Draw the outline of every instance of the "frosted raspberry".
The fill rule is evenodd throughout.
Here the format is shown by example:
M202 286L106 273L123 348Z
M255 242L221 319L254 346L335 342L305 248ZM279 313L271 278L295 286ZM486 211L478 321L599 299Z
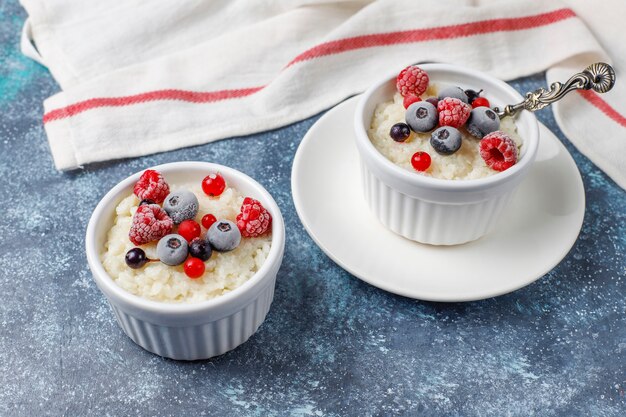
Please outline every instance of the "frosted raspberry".
M159 205L155 204L146 204L138 207L133 217L132 224L129 233L129 238L132 243L136 245L140 245L155 241L160 239L171 232L173 227L173 221Z
M146 170L141 176L135 185L133 191L138 198L142 200L146 199L151 200L158 204L162 203L169 193L169 186L159 172L154 170Z
M439 122L440 126L449 126L459 128L465 124L469 117L472 109L471 106L456 98L446 97L438 102L437 108L439 116Z
M246 197L243 202L240 214L238 214L236 219L238 227L244 237L257 237L266 233L270 229L272 218L269 212L262 206L260 202L249 197Z
M480 142L480 155L488 166L497 171L503 171L511 167L517 162L518 154L518 150L516 144L508 135L501 131L495 131L483 137L483 138Z
M419 96L425 92L429 83L429 78L427 73L422 69L417 66L408 66L400 72L397 77L396 84L397 89L403 97L410 95Z

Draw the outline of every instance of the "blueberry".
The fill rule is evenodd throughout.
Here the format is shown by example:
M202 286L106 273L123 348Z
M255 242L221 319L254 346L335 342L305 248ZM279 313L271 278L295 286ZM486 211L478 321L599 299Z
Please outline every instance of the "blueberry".
M212 249L209 243L205 240L197 237L192 240L189 245L189 254L193 257L201 259L203 261L209 260L212 254Z
M183 263L187 257L188 253L188 244L183 236L176 234L169 234L160 239L157 245L156 252L157 250L157 255L162 263L172 266L179 265Z
M440 154L447 155L455 153L461 147L461 133L457 129L450 126L443 126L434 131L431 136L430 143L434 150Z
M480 93L484 90L474 91L476 90L467 89L469 90L465 90L465 95L466 95L468 100L468 104L471 104L474 100L480 96Z
M476 107L471 112L467 124L467 129L470 134L481 139L486 135L499 129L500 123L500 119L493 110L487 107Z
M144 199L140 201L139 206L146 205L155 204L155 202L153 200L149 199Z
M404 123L396 123L391 127L390 132L390 136L394 141L399 142L403 142L409 138L411 131L408 125Z
M405 118L407 123L414 132L426 132L430 131L436 127L438 123L438 113L436 107L431 103L424 101L420 101L410 105L406 111Z
M241 240L241 234L236 224L228 220L219 220L211 226L207 232L207 239L210 244L215 250L224 252L225 251L229 251L235 249L239 244Z
M455 86L450 86L452 87L447 87L443 89L439 92L439 100L442 100L443 98L450 97L459 99L465 103L468 103L468 97L463 89L459 87Z
M142 249L138 248L133 248L128 251L125 256L125 261L127 265L131 268L136 269L143 267L147 263L149 259L147 258L146 254Z
M430 103L433 104L436 109L439 101L439 99L437 97L431 97L425 100L425 101Z
M172 219L175 224L178 224L185 220L194 218L198 211L198 200L194 193L186 190L180 190L171 193L167 196L163 204L163 208Z

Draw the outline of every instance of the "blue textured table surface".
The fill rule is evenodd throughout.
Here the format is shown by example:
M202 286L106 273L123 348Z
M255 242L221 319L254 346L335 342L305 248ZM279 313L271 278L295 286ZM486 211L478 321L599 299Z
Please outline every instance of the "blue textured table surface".
M320 115L287 127L247 137L141 158L97 164L76 172L62 173L55 171L42 125L42 100L59 89L47 70L20 55L18 35L25 15L15 0L0 2L0 169L2 204L0 247L0 416L80 415L357 416L375 415L520 416L626 416L626 339L625 220L626 194L583 156L561 135L548 109L537 115L565 143L581 170L587 196L587 211L579 240L561 264L536 283L508 295L473 303L443 304L417 301L390 294L364 283L339 268L316 247L299 222L290 196L290 173L293 156L302 137ZM91 212L103 194L125 176L152 165L178 160L206 160L233 166L259 180L274 195L285 217L288 237L284 262L278 276L275 300L265 323L248 342L231 352L208 361L185 363L164 359L142 350L121 332L106 302L92 280L83 251L83 235ZM545 82L539 75L512 82L519 91L534 89Z

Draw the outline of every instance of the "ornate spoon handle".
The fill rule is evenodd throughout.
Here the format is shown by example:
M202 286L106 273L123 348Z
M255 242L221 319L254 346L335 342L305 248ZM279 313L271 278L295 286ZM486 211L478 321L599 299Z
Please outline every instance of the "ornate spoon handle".
M533 111L539 110L561 99L568 93L574 90L581 89L587 90L592 89L599 93L604 93L610 90L614 85L616 77L614 69L608 64L600 62L590 65L581 72L574 75L564 83L556 82L551 84L548 91L544 88L540 88L532 92L526 93L526 99L520 103L505 106L502 111L497 107L493 109L498 115L501 118L508 116L513 116L522 109Z

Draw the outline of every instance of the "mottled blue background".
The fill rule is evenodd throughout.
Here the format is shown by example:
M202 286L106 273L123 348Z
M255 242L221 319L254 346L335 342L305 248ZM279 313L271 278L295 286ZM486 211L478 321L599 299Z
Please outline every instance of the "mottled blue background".
M0 222L0 414L4 416L80 415L357 416L419 415L476 416L626 416L626 342L625 221L626 194L574 148L559 131L549 110L538 115L563 140L582 172L587 198L587 210L580 239L562 263L539 281L511 294L474 303L444 304L417 301L389 294L366 284L340 269L315 246L300 224L291 201L289 176L293 157L300 140L320 115L275 131L142 158L92 165L81 171L60 174L53 166L42 124L42 100L59 89L47 71L19 54L18 37L25 14L14 0L0 2L0 171L2 200ZM252 339L238 349L212 360L194 363L174 362L143 351L121 332L105 300L92 281L83 250L83 236L89 216L102 195L124 177L151 165L180 160L208 160L232 166L258 179L274 195L285 216L288 235L285 260L278 277L275 301L266 321ZM544 84L542 74L512 82L522 92Z

